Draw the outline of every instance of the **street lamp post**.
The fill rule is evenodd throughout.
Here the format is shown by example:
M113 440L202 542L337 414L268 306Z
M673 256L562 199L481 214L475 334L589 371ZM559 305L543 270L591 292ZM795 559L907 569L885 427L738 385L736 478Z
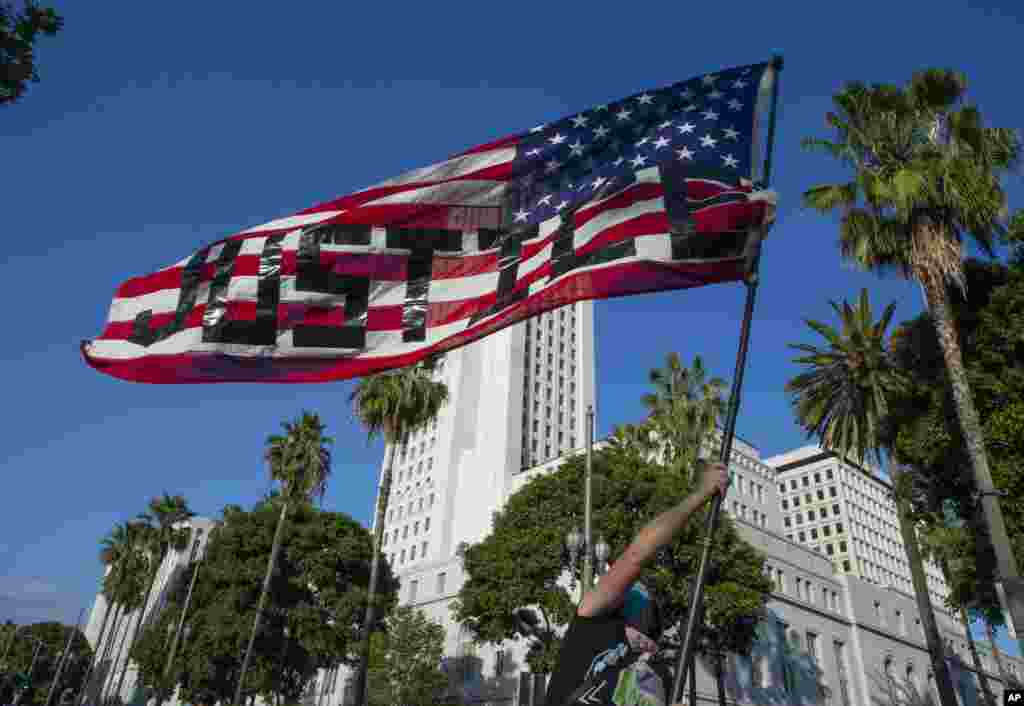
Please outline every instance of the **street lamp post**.
M590 554L588 547L584 545L584 536L580 532L578 528L574 526L566 536L565 540L570 556L570 565L575 568L581 550ZM598 562L598 574L602 568L610 553L610 548L602 536L593 550ZM584 555L583 559L585 568L589 563L593 567L593 557ZM581 602L587 587L586 583L581 583L581 591L580 598ZM591 585L593 578L591 575Z
M593 552L592 529L592 468L594 425L594 416L593 405L588 405L586 419L586 437L585 478L584 523L584 546L583 589L584 593L593 589Z
M39 653L42 649L43 641L36 638L28 637L26 638L36 642L36 647L27 677L28 684L31 685L32 676L37 660ZM19 703L24 692L18 695L18 699L15 700L15 704Z
M74 629L70 632L69 637L64 650L59 660L57 669L44 706L50 706L51 701L71 649L72 642L81 625L85 610L82 607L78 620Z

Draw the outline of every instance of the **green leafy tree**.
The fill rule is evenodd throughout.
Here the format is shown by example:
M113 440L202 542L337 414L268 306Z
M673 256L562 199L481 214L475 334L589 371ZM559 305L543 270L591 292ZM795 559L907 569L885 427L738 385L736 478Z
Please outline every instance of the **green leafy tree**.
M35 49L40 35L53 36L63 27L63 19L53 8L43 7L30 0L26 0L19 11L11 2L0 2L0 105L13 103L23 96L29 82L36 82L40 80L37 68Z
M453 605L454 616L481 641L494 643L522 637L512 612L522 606L536 606L542 616L541 637L533 639L526 660L533 672L549 672L554 668L561 643L556 626L568 624L576 608L571 592L558 580L568 574L578 587L580 566L571 566L563 539L582 514L580 497L585 465L581 454L566 460L556 471L532 479L494 515L492 532L481 542L465 547L463 554L467 579ZM627 449L612 447L593 452L593 524L612 549L612 556L618 556L648 521L676 504L692 490L690 480ZM706 627L721 634L723 648L746 654L755 639L756 618L761 615L771 583L763 573L764 556L740 538L729 516L723 516L714 540L713 558L704 599ZM695 575L700 561L705 527L692 520L672 544L662 550L641 578L662 598L666 624L675 624L688 613L689 591L680 577ZM675 636L671 632L663 637L663 647L675 646Z
M818 348L803 343L790 346L806 355L794 359L806 369L787 383L786 390L790 393L796 418L810 436L818 436L824 448L834 451L841 457L862 464L870 454L881 460L880 430L888 413L888 396L907 388L906 378L895 362L886 342L886 332L894 310L893 303L886 308L879 321L875 322L866 290L862 290L856 309L844 301L841 307L833 302L833 308L841 318L842 328L838 331L824 323L808 320L807 325L826 340L829 348ZM896 498L899 525L907 556L917 603L942 706L955 706L956 701L933 611L914 525L909 515L907 496L898 492Z
M945 365L956 413L976 487L992 488L992 479L982 426L967 376L951 303L948 283L963 285L963 241L968 236L990 256L997 240L1008 235L1006 197L999 178L1019 161L1021 140L1016 130L985 127L980 110L966 102L967 79L952 71L932 69L914 74L908 86L849 84L833 98L838 112L827 114L827 123L836 133L836 140L807 139L804 145L824 151L854 170L852 182L817 186L804 193L804 202L821 212L840 212L839 246L843 258L865 269L879 271L894 269L921 284ZM1018 576L1016 563L1008 545L1001 505L996 497L987 496L982 502L986 528L993 538L1002 576Z
M369 440L381 434L390 449L382 470L375 516L372 567L366 613L363 624L369 632L376 623L374 615L382 541L393 476L393 468L398 445L410 432L421 428L435 418L448 399L447 385L433 378L434 362L431 358L425 363L361 378L350 397L354 413L367 432ZM357 706L366 706L367 665L369 660L370 635L367 631L362 637L362 660L357 672L355 688Z
M30 685L21 698L21 704L44 705L58 668L61 656L71 637L70 657L60 675L59 688L81 688L92 650L83 633L74 626L67 626L57 622L48 621L29 625L19 632L8 656L8 674L12 677L16 674L30 674ZM5 699L2 703L13 703L14 689L13 679L9 678L0 683L0 698Z
M370 572L371 540L369 532L347 515L320 511L307 501L293 503L281 540L283 546L267 594L260 630L254 643L246 685L247 693L274 703L298 702L318 670L340 663L353 664ZM182 572L168 592L166 608L141 636L132 654L147 688L171 690L179 685L181 700L192 703L230 703L240 674L240 666L262 588L262 572L273 549L283 498L273 494L248 512L235 506L225 508L223 524L210 536L203 561ZM172 664L172 684L161 683L170 638L180 619L192 573L198 571L181 644ZM381 603L389 610L396 602L398 583L386 569L383 579Z
M324 435L324 427L317 415L304 411L297 421L284 423L285 435L273 435L267 438L266 458L272 480L279 482L282 489L279 520L265 574L263 586L243 662L233 703L240 705L247 671L259 630L284 532L287 513L290 506L297 502L305 502L315 495L323 496L331 469L331 454L328 446L333 443L333 439Z
M373 634L368 684L369 702L371 706L390 706L395 703L410 706L430 706L437 704L449 682L439 668L444 648L445 633L443 626L431 620L420 610L402 605L387 618L385 631Z

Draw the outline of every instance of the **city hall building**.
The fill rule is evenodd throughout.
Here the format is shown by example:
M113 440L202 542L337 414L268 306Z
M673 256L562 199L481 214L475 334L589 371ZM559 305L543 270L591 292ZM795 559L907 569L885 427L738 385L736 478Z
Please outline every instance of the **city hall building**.
M434 373L449 387L449 402L434 421L398 444L382 552L401 581L400 604L417 606L446 629L444 668L454 684L453 702L531 706L543 704L544 675L530 675L525 660L527 640L477 645L469 632L452 619L449 607L466 578L456 551L461 542L478 543L491 531L491 515L531 478L555 470L564 458L584 450L587 406L598 408L595 386L593 302L581 302L542 315L446 355ZM742 536L766 555L765 571L775 582L752 654L728 656L725 683L729 704L879 706L905 703L892 693L891 682L912 683L921 694L934 694L934 682L889 484L872 469L853 466L812 445L762 460L757 448L737 437L729 465L734 478L724 505ZM929 591L958 699L963 706L982 704L963 625L942 606L948 589L937 565L926 564ZM352 673L344 667L320 671L306 698L307 706L344 706L353 702ZM1002 671L989 645L979 642L983 665L999 703L1008 678L1024 679L1024 661L1002 655ZM715 681L709 665L698 659L697 701L717 704ZM106 605L98 595L86 632L95 648ZM157 580L162 584L189 559L186 551L169 556ZM121 694L128 701L135 692L131 668ZM211 521L195 519L193 524L208 535Z

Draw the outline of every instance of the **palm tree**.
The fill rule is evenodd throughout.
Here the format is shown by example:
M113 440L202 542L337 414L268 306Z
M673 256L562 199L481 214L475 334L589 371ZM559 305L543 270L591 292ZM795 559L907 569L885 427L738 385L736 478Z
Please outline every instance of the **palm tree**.
M144 540L147 555L151 564L145 595L129 647L128 655L122 668L116 691L120 693L130 661L130 657L143 627L153 586L166 557L172 548L180 552L187 546L190 532L187 528L180 528L176 526L194 515L184 497L179 495L171 496L165 491L162 497L152 498L148 506L150 513L138 516L145 522Z
M854 179L847 183L815 186L804 193L805 204L821 212L841 212L840 251L843 258L869 271L895 270L920 283L943 356L959 423L966 445L976 489L985 493L981 499L985 520L998 563L998 575L1005 580L1019 577L998 499L993 488L980 420L967 379L950 302L949 283L956 283L963 289L963 249L965 233L989 256L998 237L1006 234L1006 197L999 178L1018 163L1022 145L1016 130L984 127L980 110L965 101L967 83L963 74L933 69L915 73L908 87L851 83L833 98L839 112L827 114L827 124L837 132L837 140L806 139L805 146L822 150L854 169Z
M642 402L649 412L648 421L654 436L662 443L663 461L668 465L683 472L691 468L722 417L727 406L722 396L726 386L725 381L717 377L709 378L700 355L695 356L692 367L686 368L682 363L678 354L673 352L667 356L665 369L651 369L648 379L656 391L643 395Z
M141 600L144 593L144 581L149 572L151 560L146 554L146 540L148 525L146 518L140 515L134 520L125 524L126 532L118 549L124 556L123 570L113 589L117 601L122 611L122 618L116 621L113 635L117 635L121 619L125 620L115 655L101 691L101 702L103 698L103 691L111 689L114 683L114 675L121 658L133 615L141 605ZM119 698L119 692L114 691L112 697Z
M252 629L237 684L234 702L235 706L242 706L242 692L255 641L270 590L271 580L282 543L284 529L288 510L293 503L307 502L317 494L322 500L331 471L331 451L327 448L334 440L324 435L325 428L317 414L303 411L298 421L282 423L286 434L268 436L265 457L269 468L271 480L280 482L282 489L280 500L281 509Z
M381 434L390 448L382 471L374 525L373 547L367 606L361 637L361 659L356 681L355 694L358 706L367 706L367 673L371 633L374 617L374 603L379 574L379 559L392 479L393 467L398 444L408 433L422 427L435 417L448 399L448 390L443 382L435 381L432 376L433 361L362 378L350 396L355 414L367 431L369 440Z
M785 384L797 419L809 436L817 436L824 448L834 451L841 457L862 464L869 453L881 460L881 445L877 436L888 411L888 396L905 388L906 380L894 361L884 337L896 305L891 304L885 309L880 320L875 323L866 289L862 290L857 306L831 304L843 323L840 332L821 322L806 320L807 325L827 341L827 349L800 343L789 346L805 354L793 360L807 368ZM896 502L901 534L906 550L919 613L921 618L942 706L957 706L930 599L915 528L911 522L905 480L893 469Z
M83 702L87 691L89 680L101 656L99 648L103 643L109 619L111 615L111 609L114 605L105 585L101 592L107 604L97 643L97 648L83 678L81 698L79 703ZM111 572L116 570L116 557L112 549L114 542L113 536L119 531L120 524L102 542L103 547L100 552L100 561L110 568Z

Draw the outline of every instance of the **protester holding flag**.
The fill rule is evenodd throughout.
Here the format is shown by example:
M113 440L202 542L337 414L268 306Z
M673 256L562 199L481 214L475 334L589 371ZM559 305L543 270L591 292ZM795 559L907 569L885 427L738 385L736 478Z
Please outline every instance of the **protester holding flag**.
M661 514L640 531L635 539L594 588L584 596L562 644L558 664L551 677L546 698L548 706L615 704L619 706L666 706L671 680L663 670L646 664L657 651L657 642L664 628L656 599L638 579L644 567L661 548L669 544L695 512L716 494L725 492L729 482L729 474L724 464L716 462L704 465L697 490L674 508Z

